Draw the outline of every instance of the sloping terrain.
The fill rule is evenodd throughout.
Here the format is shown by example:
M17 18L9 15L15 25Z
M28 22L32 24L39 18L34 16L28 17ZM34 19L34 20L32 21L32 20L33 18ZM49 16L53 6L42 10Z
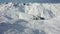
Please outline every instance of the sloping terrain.
M0 7L0 34L60 34L60 4L56 4L46 3L47 4L41 3L43 4L39 3L19 3L21 4L15 3L9 3L7 4L1 4Z

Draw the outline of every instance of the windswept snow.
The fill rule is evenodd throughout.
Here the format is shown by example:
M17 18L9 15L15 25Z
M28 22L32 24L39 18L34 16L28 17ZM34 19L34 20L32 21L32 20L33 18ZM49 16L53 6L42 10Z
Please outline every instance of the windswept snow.
M1 4L0 7L0 34L60 34L60 4L56 4L46 3L41 3L43 4L39 3L18 3L20 4L14 3L16 4L12 3L7 3L9 4Z

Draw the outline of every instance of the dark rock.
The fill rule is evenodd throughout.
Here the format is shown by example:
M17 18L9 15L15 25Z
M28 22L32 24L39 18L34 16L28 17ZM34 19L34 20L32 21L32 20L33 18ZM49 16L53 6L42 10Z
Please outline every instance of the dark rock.
M41 20L45 20L45 18L41 17L40 18Z

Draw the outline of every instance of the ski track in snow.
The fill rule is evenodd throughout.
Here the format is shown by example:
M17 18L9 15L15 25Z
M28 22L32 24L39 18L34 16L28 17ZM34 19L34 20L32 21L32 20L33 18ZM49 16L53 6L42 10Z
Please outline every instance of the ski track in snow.
M25 3L27 4L23 3L17 4L9 3L7 4L1 4L0 7L0 34L60 34L60 11L59 13L60 9L60 4L55 4L45 3L47 4L41 3L43 4L39 3ZM42 20L41 17L45 18Z

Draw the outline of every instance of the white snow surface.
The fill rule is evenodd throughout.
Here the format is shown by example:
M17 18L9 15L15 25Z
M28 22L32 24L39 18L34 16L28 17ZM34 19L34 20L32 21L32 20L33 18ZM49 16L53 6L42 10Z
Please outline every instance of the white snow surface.
M2 30L2 34L60 34L60 4L59 3L55 4L49 3L18 3L20 4L14 3L16 4L12 3L7 3L9 4L1 4L0 7L0 33ZM43 16L44 20L40 19L41 16L42 18ZM35 19L36 18L38 19Z

